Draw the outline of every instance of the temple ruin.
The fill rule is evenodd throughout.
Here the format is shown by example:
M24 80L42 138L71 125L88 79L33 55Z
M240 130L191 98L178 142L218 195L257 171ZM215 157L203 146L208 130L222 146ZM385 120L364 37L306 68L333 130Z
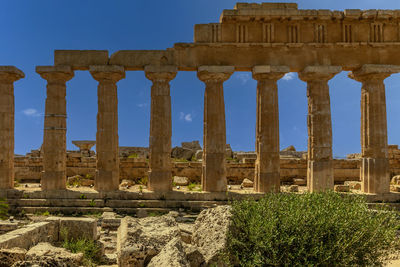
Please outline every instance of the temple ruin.
M13 83L25 77L22 71L12 66L0 66L0 128L1 132L0 167L0 192L18 207L38 207L34 200L42 199L41 204L56 208L63 206L85 206L85 201L77 205L77 198L83 191L67 189L67 176L74 175L73 168L87 168L94 177L94 188L85 189L85 196L96 201L95 207L136 208L132 200L168 200L163 206L190 205L181 201L226 201L229 197L260 196L265 192L280 191L281 181L292 181L296 176L287 174L299 169L297 176L305 176L307 187L311 193L334 188L334 182L341 183L347 180L361 181L361 191L373 198L400 199L400 195L390 191L390 178L400 174L400 152L396 146L388 146L385 89L384 80L392 74L400 73L400 10L346 10L342 11L298 9L296 3L264 3L260 4L238 3L233 10L223 10L219 23L199 24L194 26L194 43L178 43L165 50L122 50L109 55L107 50L54 50L54 66L37 66L36 71L47 83L47 96L45 106L43 144L38 157L14 157L14 102ZM204 132L202 160L197 162L172 162L171 157L171 110L170 81L174 79L178 71L195 71L205 87L204 102ZM256 162L235 164L227 161L224 94L223 85L237 71L250 71L257 82ZM148 161L120 157L118 138L118 113L117 82L125 78L126 71L142 71L151 82L151 112L149 148L140 152L149 157ZM349 71L349 77L361 83L361 154L359 158L334 161L332 153L332 130L330 100L328 81L342 71ZM280 156L279 133L278 80L290 72L297 72L300 79L307 83L308 113L308 148L307 155L294 161ZM96 145L96 153L91 152L92 143L75 143L81 148L75 158L66 152L66 82L73 79L75 71L88 71L98 83L98 103ZM178 192L173 188L172 175L190 176L185 168L197 169L193 179L201 181L202 192ZM29 166L34 168L42 187L32 191L14 188L14 173L25 179L22 173ZM147 189L139 193L120 189L121 179L135 178L133 172L141 168L141 176L148 176ZM242 194L229 191L228 178L233 181L235 176L254 180L254 190ZM59 199L75 199L68 205ZM235 168L247 169L233 174Z

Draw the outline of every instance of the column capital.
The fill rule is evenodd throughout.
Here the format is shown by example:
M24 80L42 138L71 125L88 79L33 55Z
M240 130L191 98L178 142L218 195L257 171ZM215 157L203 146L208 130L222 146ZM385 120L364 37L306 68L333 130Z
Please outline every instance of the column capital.
M348 74L348 77L357 81L361 82L365 81L370 80L382 81L391 75L391 74L400 72L400 66L395 65L391 65L365 64L358 69L354 70Z
M200 80L204 82L211 82L209 81L218 82L223 82L229 79L232 74L234 71L234 67L232 66L199 66L198 69L197 75Z
M144 68L146 78L154 82L168 82L175 78L177 73L177 67L172 65L159 66L153 65L149 65Z
M306 82L315 81L327 81L331 79L337 74L342 71L342 67L338 66L307 66L303 71L299 72L299 78L304 81Z
M124 78L125 78L125 71L123 66L115 65L93 65L89 67L89 70L93 78L98 81L104 81L106 80L115 82L115 83Z
M17 68L13 66L0 66L0 81L12 83L20 79L25 77L24 73L20 70Z
M286 73L290 72L290 68L286 66L277 66L263 65L259 65L261 66L257 66L253 67L252 71L253 79L258 80L256 81L267 80L276 80L276 81L282 78Z
M66 65L60 65L58 66L38 66L36 67L36 71L41 77L49 82L59 81L64 83L68 81L73 78L74 74L71 67Z

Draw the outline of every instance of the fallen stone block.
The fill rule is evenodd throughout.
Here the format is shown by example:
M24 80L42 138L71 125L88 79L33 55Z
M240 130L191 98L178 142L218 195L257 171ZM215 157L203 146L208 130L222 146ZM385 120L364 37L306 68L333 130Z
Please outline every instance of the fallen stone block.
M334 187L334 191L337 192L350 192L350 187L347 185L335 185Z
M181 240L178 238L174 238L166 244L159 254L152 258L150 262L147 266L150 267L158 267L162 266L175 267L189 267L190 265L187 260L186 256Z
M175 238L180 238L180 231L174 218L170 214L157 217L148 217L140 219L131 217L126 217L121 220L121 225L118 230L117 247L117 257L118 265L126 267L135 266L145 266L156 255L161 251L168 242Z

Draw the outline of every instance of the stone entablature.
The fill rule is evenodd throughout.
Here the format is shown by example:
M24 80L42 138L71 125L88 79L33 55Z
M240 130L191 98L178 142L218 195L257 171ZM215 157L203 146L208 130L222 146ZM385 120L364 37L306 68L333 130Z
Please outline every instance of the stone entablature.
M233 10L224 10L220 18L220 23L201 24L195 25L195 43L250 43L297 44L305 43L326 44L371 43L393 43L400 42L400 10L371 10L349 9L342 11L298 9L297 4L293 3L238 3Z

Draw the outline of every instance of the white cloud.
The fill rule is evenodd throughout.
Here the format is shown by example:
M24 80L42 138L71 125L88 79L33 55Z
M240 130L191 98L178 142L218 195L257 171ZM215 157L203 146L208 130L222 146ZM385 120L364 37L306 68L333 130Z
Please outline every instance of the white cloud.
M282 79L286 81L290 81L290 80L294 79L295 75L295 73L291 72L290 73L286 73L283 77Z
M240 80L242 84L248 83L246 82L250 79L250 75L247 73L240 73L235 77Z
M36 117L40 116L39 112L35 109L33 108L30 108L26 109L22 111L24 115L31 117Z
M188 113L188 114L183 113L185 112L180 112L180 117L179 115L180 120L183 120L187 122L192 122L192 114Z

